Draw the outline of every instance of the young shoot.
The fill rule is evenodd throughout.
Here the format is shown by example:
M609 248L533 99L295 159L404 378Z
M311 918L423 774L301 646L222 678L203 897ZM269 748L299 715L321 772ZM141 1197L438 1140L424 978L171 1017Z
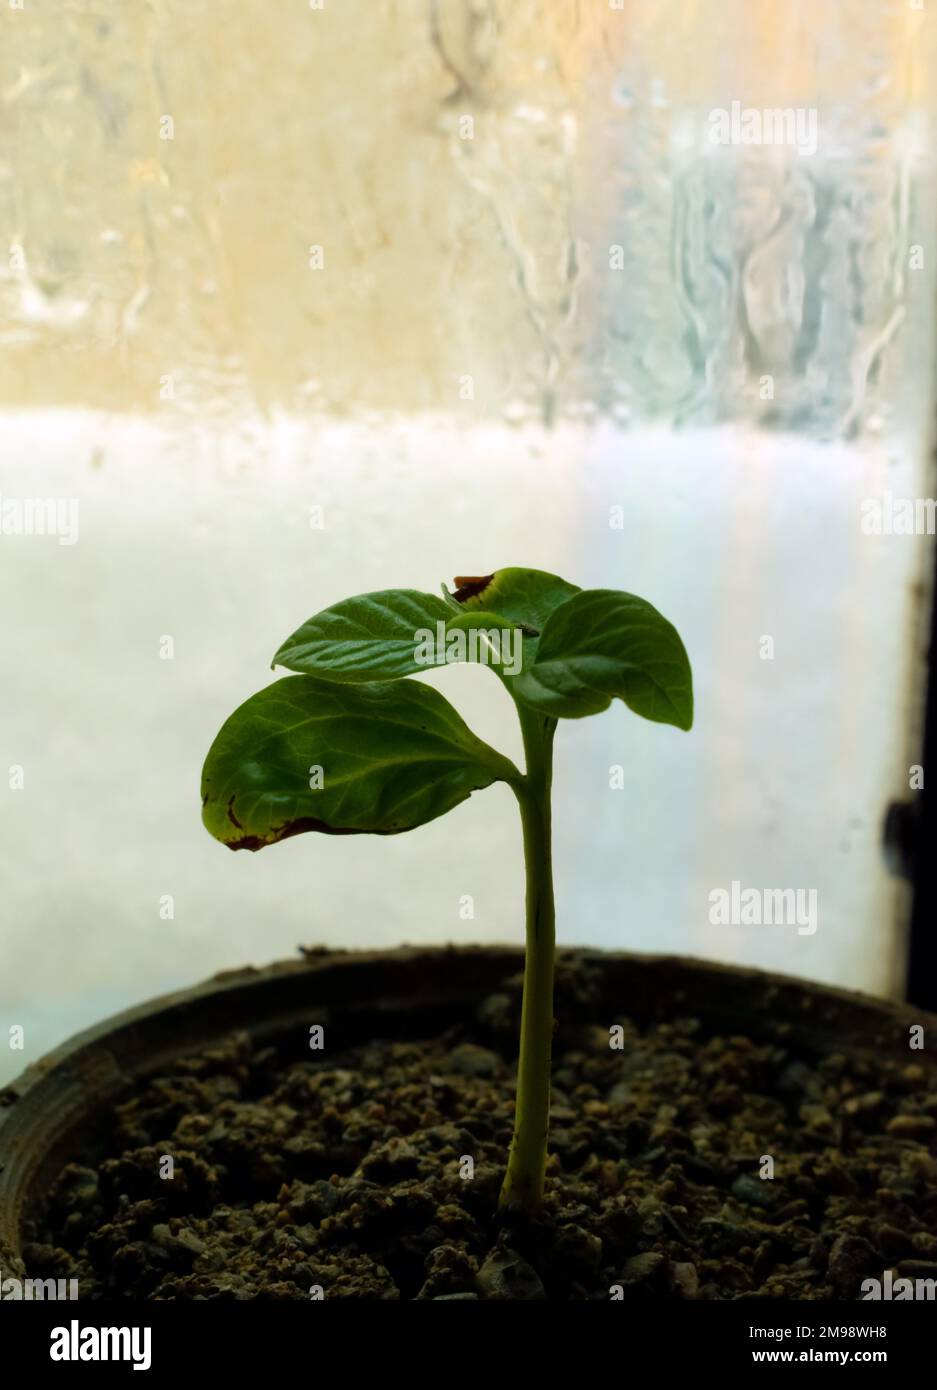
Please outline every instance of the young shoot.
M500 1201L536 1209L542 1202L549 1119L555 925L551 846L552 748L558 721L598 714L617 698L643 718L689 731L693 716L692 677L686 651L674 627L643 599L613 590L582 590L553 574L512 567L479 578L457 578L455 591L438 596L413 590L385 590L344 600L310 618L278 649L272 664L293 671L251 697L224 723L207 756L202 779L203 821L213 836L232 849L258 850L303 832L398 834L433 820L497 780L509 785L519 802L526 872L526 953L514 1132ZM492 667L514 701L523 741L524 770L476 736L449 702L427 683L406 678L453 661L475 661Z

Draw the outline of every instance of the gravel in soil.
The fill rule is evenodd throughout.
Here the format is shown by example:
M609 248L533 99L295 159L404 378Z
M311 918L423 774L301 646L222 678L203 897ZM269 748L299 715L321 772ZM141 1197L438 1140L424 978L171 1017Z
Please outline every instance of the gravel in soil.
M340 1298L449 1300L736 1299L855 1299L868 1276L937 1277L937 1100L932 1071L916 1062L846 1054L805 1055L788 1045L709 1033L692 1017L642 1028L618 1017L620 1047L610 1045L610 1026L564 1021L555 1044L552 1126L545 1207L535 1220L496 1205L512 1128L517 982L483 1002L476 1018L425 1040L383 1040L294 1061L237 1033L153 1078L116 1109L103 1152L64 1167L30 1231L24 1254L32 1277L77 1277L81 1297L215 1300ZM567 1010L560 1017L589 1016L580 998Z

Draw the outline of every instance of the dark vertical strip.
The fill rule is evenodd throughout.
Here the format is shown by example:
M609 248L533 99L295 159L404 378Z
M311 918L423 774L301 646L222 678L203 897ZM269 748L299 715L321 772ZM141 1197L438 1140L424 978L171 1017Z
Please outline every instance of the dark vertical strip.
M932 580L930 637L927 661L927 688L923 754L924 786L917 794L922 798L920 815L914 818L912 853L913 875L913 894L906 989L908 1003L937 1012L937 714L937 555L935 549Z

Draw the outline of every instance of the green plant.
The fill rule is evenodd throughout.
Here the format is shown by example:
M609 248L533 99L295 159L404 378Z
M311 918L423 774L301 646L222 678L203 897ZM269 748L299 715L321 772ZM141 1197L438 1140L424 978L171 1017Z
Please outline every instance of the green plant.
M412 829L447 812L480 789L502 780L512 788L519 802L526 868L526 958L514 1133L501 1200L536 1208L542 1198L549 1112L555 923L551 851L552 746L558 719L577 719L603 711L615 697L649 720L689 729L692 723L692 680L687 654L674 627L643 599L612 590L582 590L553 574L511 567L477 579L456 579L456 590L441 597L410 590L386 590L345 600L311 618L282 645L272 663L298 673L278 680L243 703L223 726L209 751L202 778L203 820L210 833L230 848L256 850L302 832L395 834ZM492 666L516 704L525 752L525 771L474 735L450 703L431 687L405 677L452 660L476 660Z

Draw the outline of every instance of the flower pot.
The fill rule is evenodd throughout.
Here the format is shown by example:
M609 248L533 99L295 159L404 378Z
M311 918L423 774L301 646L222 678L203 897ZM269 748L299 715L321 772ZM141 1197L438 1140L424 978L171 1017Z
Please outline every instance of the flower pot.
M61 1274L62 1241L82 1270L102 1269L94 1296L218 1297L553 1298L642 1297L729 1298L761 1291L790 1297L857 1296L860 1280L890 1269L913 1276L937 1267L937 1072L931 1051L911 1049L912 1028L937 1037L937 1019L910 1009L786 978L687 959L564 949L557 964L554 1114L546 1210L535 1220L495 1207L510 1118L511 1077L523 952L503 947L404 949L382 952L310 952L303 959L229 973L112 1018L54 1050L0 1093L0 1268L7 1275ZM211 1246L222 1209L228 1224L269 1219L270 1230L256 1240L277 1278L242 1272L243 1245ZM144 1283L114 1288L106 1231L121 1248L136 1246ZM234 1152L232 1136L245 1117L264 1130L262 1151ZM176 1154L185 1182L173 1184L154 1171L162 1150Z

